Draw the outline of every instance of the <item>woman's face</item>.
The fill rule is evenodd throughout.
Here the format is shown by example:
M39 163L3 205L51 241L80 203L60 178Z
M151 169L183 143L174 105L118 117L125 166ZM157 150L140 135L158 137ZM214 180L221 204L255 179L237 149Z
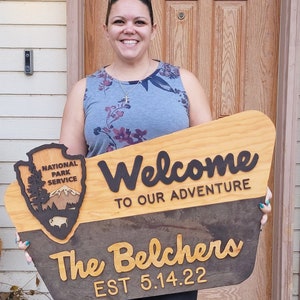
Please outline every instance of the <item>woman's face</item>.
M148 54L149 45L155 34L156 26L151 24L150 14L147 6L139 0L120 0L113 4L112 6L108 21L108 26L104 25L106 35L115 52L120 59L133 62L142 58Z

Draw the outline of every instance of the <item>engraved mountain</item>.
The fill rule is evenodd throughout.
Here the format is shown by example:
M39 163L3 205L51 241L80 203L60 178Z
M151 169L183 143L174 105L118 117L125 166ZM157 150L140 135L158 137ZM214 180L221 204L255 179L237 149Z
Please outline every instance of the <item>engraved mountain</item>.
M74 208L78 202L79 201L80 193L69 187L65 185L63 185L63 186L56 190L50 193L49 197L50 197L48 201L44 204L42 206L43 210L49 208L47 207L52 208L54 203L58 210L70 209L74 209Z
M76 221L78 216L79 210L81 204L80 199L81 194L77 191L65 185L49 193L47 199L45 196L46 201L39 201L31 202L32 207L34 211L35 215L41 222L47 230L57 237L62 239L66 237L74 225Z

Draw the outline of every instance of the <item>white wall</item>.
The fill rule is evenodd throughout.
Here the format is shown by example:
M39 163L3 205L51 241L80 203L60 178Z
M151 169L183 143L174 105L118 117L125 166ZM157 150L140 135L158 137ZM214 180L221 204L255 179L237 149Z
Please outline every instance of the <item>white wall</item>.
M11 182L15 180L15 174L13 170L13 164L19 160L27 160L26 153L33 148L40 145L58 140L62 112L66 97L66 1L0 1L0 150L0 238L2 242L2 250L0 258L0 293L9 290L11 285L17 285L27 290L32 289L47 292L46 287L42 284L37 288L35 284L36 271L33 265L27 265L23 252L17 249L14 240L15 230L11 221L5 210L4 203L5 190ZM24 49L33 49L34 73L31 77L24 74ZM29 296L29 299L49 299L46 295Z
M293 267L293 300L300 299L300 5L298 1L297 5L292 6L292 15L291 17L295 19L297 23L296 22L294 37L295 42L294 44L296 56L295 64L291 66L291 69L295 68L295 91L297 98L297 138L296 161L296 176L295 199L294 228Z
M299 293L300 285L300 92L299 90L298 103L298 115L297 138L297 145L296 168L296 182L295 197L294 232L294 239L293 268L293 300L299 299L300 291ZM300 72L298 75L300 76ZM300 46L299 49L300 52Z

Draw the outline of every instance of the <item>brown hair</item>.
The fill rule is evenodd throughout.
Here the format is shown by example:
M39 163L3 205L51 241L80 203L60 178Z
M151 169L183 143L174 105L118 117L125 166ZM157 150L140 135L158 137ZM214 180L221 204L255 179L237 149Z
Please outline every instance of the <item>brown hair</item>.
M138 0L140 1L147 6L147 7L149 11L151 22L152 26L154 23L154 21L153 12L151 0ZM108 25L109 16L110 14L112 5L116 3L119 0L108 0L108 4L106 16L105 24Z

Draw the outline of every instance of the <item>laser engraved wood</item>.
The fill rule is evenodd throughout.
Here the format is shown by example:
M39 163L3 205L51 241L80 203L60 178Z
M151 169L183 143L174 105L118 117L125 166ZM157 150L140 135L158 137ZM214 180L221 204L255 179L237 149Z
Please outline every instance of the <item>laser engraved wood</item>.
M273 124L264 114L256 111L247 111L235 115L91 158L74 157L66 155L64 146L55 144L41 146L28 153L29 162L18 162L15 166L18 180L10 185L5 196L5 205L22 240L30 240L31 245L28 251L54 299L74 298L89 299L129 299L237 284L248 278L253 271L259 237L261 213L259 203L264 202L274 147L275 131Z

